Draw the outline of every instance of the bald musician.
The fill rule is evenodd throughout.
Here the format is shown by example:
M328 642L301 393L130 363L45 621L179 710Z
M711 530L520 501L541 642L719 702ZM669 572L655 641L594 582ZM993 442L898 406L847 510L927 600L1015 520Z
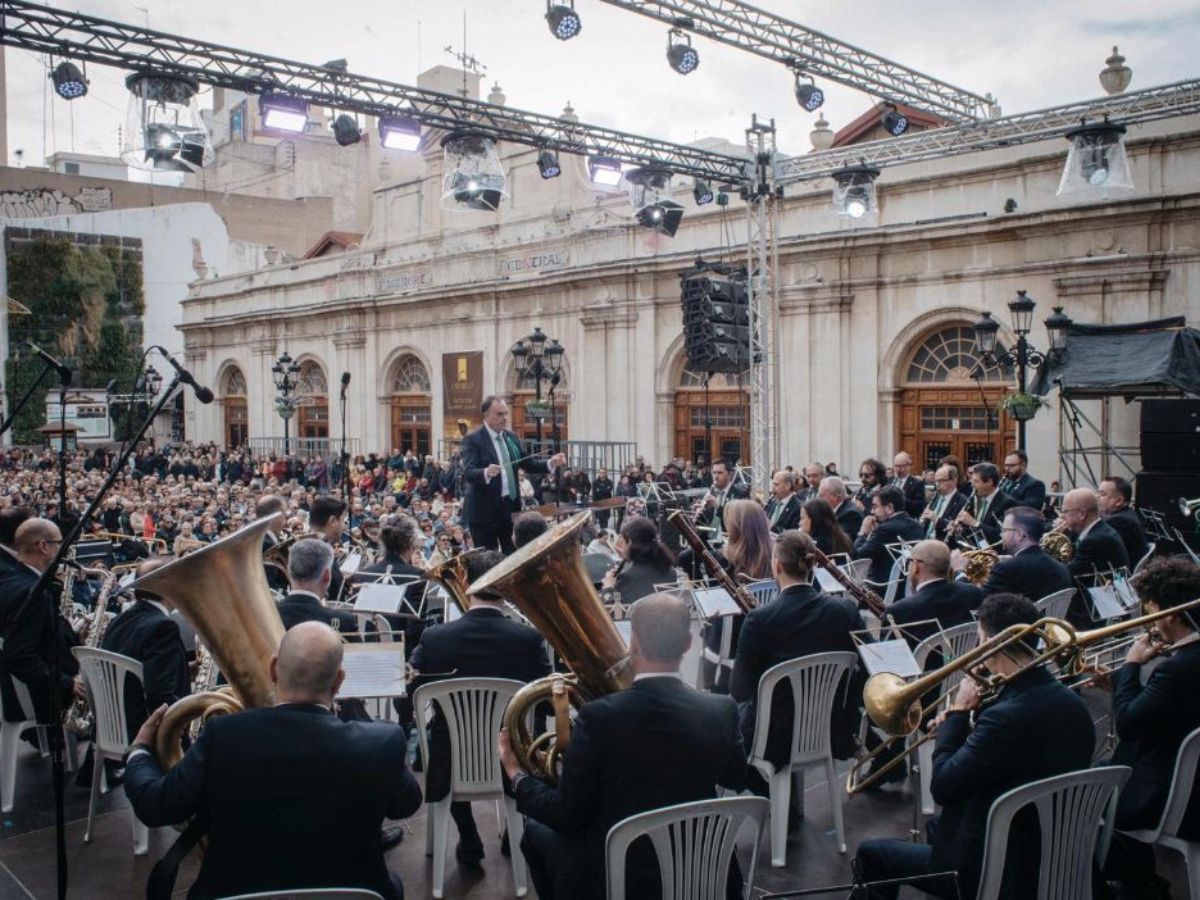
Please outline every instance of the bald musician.
M303 622L287 632L269 666L277 705L210 719L178 766L164 774L153 750L166 706L158 708L140 729L126 761L125 791L139 819L153 828L180 823L194 816L207 823L208 847L188 896L191 900L257 892L326 887L355 887L377 892L389 900L401 900L404 891L397 877L387 869L379 842L383 818L405 818L421 807L422 793L406 764L406 739L399 726L381 722L343 722L331 713L333 700L344 679L342 639L323 622Z
M1098 496L1091 489L1081 488L1070 491L1065 495L1060 513L1066 532L1074 541L1073 557L1065 564L1072 577L1086 586L1092 586L1098 574L1129 567L1131 562L1124 543L1118 533L1100 517ZM1080 593L1072 603L1068 618L1073 626L1086 628L1091 626L1091 617L1088 611L1088 601Z

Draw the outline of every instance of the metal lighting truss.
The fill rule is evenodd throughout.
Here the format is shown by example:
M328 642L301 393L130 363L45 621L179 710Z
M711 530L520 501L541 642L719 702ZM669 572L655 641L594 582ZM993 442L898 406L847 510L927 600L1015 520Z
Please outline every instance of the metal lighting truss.
M975 94L754 6L734 0L603 0L603 2L662 22L676 28L731 45L812 75L842 84L892 102L903 102L932 112L950 122L965 122L988 117L995 100Z

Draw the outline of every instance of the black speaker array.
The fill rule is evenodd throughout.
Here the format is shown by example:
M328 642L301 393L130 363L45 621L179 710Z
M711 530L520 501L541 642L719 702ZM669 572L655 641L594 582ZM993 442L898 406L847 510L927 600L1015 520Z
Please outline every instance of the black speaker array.
M1198 524L1193 517L1184 517L1177 506L1180 498L1193 499L1200 496L1200 400L1183 399L1142 400L1141 407L1141 452L1143 471L1139 472L1135 484L1137 505L1164 513L1168 525L1190 534Z
M722 268L694 268L681 275L681 299L687 368L694 373L744 373L749 369L750 359L749 298L744 270Z

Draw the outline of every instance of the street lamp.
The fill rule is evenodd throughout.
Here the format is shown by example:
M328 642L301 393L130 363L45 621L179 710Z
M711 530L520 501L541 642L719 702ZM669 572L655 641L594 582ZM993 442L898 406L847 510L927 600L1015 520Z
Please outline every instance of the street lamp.
M1044 321L1050 341L1049 351L1045 354L1036 349L1027 339L1031 330L1036 303L1024 290L1019 290L1015 299L1007 304L1012 320L1012 329L1016 337L1016 345L1010 350L997 353L997 337L1000 326L991 316L991 312L983 312L980 318L973 326L977 351L986 362L1010 368L1015 367L1017 371L1018 395L1023 396L1026 392L1027 366L1040 366L1046 360L1056 361L1067 351L1067 339L1072 320L1063 311L1063 307L1054 307L1054 313ZM1035 405L1015 405L1009 410L1018 421L1018 449L1026 450L1026 423L1036 412Z
M148 366L142 373L141 383L144 388L146 395L146 400L148 403L153 402L158 395L162 387L163 379L160 373L154 367Z
M277 412L284 421L284 457L290 456L290 419L296 410L296 402L294 394L298 381L300 367L285 350L272 367L272 377L278 392L276 397L275 406Z
M533 378L535 393L535 416L537 424L537 441L540 449L542 438L542 424L545 412L542 406L542 381L550 382L552 389L561 379L561 368L564 349L557 339L549 339L539 327L535 327L532 333L515 344L511 351L519 382L529 378ZM553 428L556 444L558 432L556 417ZM550 396L553 400L553 389Z

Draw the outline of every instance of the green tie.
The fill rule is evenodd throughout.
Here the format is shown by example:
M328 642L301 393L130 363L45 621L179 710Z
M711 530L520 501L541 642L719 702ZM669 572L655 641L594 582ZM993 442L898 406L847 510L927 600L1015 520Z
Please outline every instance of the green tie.
M986 498L981 501L980 508L976 517L981 527L982 525L990 502L990 498Z
M516 481L515 472L511 461L506 436L502 431L498 436L501 463L507 475L508 485L508 495L511 500L516 501L518 497L518 487Z
M776 504L770 518L770 525L773 526L777 523L785 504L785 501L776 500Z
M927 538L930 539L934 538L936 533L936 526L941 514L942 508L944 501L944 495L940 495L935 502L934 511L934 516L930 521L927 528Z

